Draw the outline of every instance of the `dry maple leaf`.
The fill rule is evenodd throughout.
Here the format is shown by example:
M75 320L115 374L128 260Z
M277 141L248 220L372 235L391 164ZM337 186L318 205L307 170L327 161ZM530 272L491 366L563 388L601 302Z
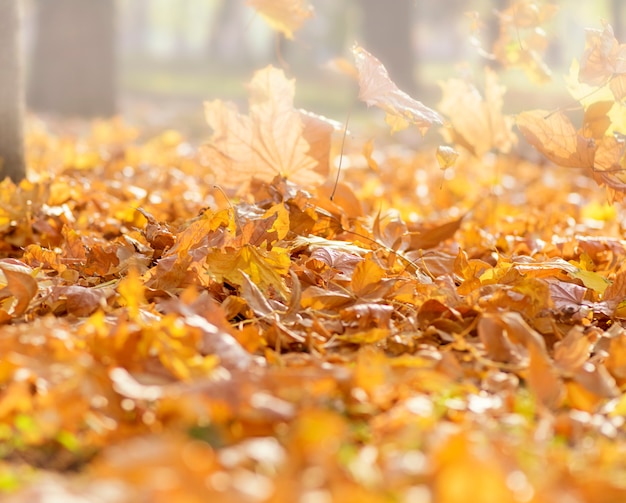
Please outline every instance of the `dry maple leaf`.
M294 81L286 78L282 70L270 66L256 72L249 86L250 94L249 115L241 115L234 104L217 100L205 103L206 120L213 130L212 138L199 149L204 162L215 174L216 183L225 187L246 190L253 178L269 182L278 175L304 186L319 185L325 181L329 167L328 163L331 134L334 128L332 123L320 117L309 114L305 116L293 107Z
M415 124L423 135L433 125L443 125L443 119L439 114L422 103L412 98L406 93L399 89L390 78L386 69L380 61L360 46L356 45L352 48L358 72L359 92L359 98L370 106L377 106L387 113L387 121L392 128L392 132L406 128L411 124Z
M544 110L534 110L519 114L516 119L516 123L526 140L551 161L560 166L590 169L591 175L598 184L606 186L610 201L620 201L626 196L626 183L625 142L618 136L610 134L602 136L597 139L584 137L581 131L577 131L567 116L562 112L550 113Z
M286 38L293 39L293 32L299 29L306 20L314 16L314 12L313 8L307 0L248 0L248 4L257 10L260 15L272 28L284 34Z
M612 27L605 22L603 30L591 29L586 29L586 48L581 60L579 74L579 81L583 83L595 86L601 86L607 83L613 75L626 73L626 44L620 44L615 38Z
M460 145L479 158L493 148L503 153L508 153L517 140L512 130L513 118L502 113L503 97L505 88L498 84L496 73L486 68L485 93L484 98L475 86L467 81L459 79L451 79L441 84L443 95L438 108L449 117L451 127L445 131L452 141Z

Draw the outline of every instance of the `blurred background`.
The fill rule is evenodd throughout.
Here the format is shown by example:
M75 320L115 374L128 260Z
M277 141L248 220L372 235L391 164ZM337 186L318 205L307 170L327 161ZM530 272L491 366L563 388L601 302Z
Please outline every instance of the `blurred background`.
M288 75L297 79L297 105L343 122L356 94L353 83L328 63L340 58L351 60L350 48L356 41L381 60L398 86L429 106L435 106L440 94L437 81L475 73L486 64L499 65L481 56L471 37L480 39L486 48L499 36L497 10L506 11L509 0L310 0L315 12L289 40L272 29L257 12L243 0L25 0L24 23L28 109L48 117L104 117L119 114L148 134L172 127L195 139L210 134L203 118L202 101L218 98L232 100L245 107L247 99L245 84L255 70L270 64L284 68ZM563 78L573 58L579 58L583 53L586 27L602 28L602 19L612 24L618 40L625 43L624 28L626 13L623 0L602 0L591 2L564 0L557 2L527 2L530 8L536 5L558 5L557 12L536 29L544 29L548 43L543 58L554 74L540 89L521 70L506 71L502 77L510 92L506 105L512 110L537 106L555 108L563 98Z

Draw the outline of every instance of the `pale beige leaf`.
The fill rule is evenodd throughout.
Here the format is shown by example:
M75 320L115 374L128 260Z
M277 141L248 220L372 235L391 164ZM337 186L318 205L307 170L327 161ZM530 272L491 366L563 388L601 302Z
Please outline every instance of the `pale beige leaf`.
M605 22L603 30L589 29L586 32L587 37L585 51L581 59L579 75L579 81L583 83L595 86L601 86L607 83L610 78L615 74L621 74L626 73L626 44L619 44L614 35L612 27Z
M467 81L459 79L451 79L441 84L443 95L438 108L449 117L450 127L447 132L450 140L464 147L474 155L480 157L492 149L505 153L509 151L515 143L516 138L512 130L513 118L502 113L503 97L505 88L498 83L496 74L490 70L486 70L485 90L484 97L474 85Z
M387 112L387 121L392 128L392 132L405 128L410 124L415 124L423 135L431 126L443 124L443 119L438 113L413 98L398 88L390 78L386 69L380 61L360 46L356 45L352 48L358 72L359 92L359 98L370 106L375 106Z
M253 178L268 182L278 175L303 186L319 185L325 181L328 173L328 160L331 134L334 126L319 116L305 116L293 107L294 81L286 78L282 70L269 66L255 73L249 87L250 95L249 116L239 113L235 105L218 100L205 103L206 120L213 130L212 138L199 149L204 162L214 173L216 183L227 188L236 188L245 192Z

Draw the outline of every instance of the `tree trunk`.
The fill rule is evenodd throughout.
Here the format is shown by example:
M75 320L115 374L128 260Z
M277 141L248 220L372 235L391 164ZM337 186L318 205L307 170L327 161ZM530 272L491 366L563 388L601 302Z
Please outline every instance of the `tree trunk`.
M416 87L416 80L413 75L416 67L416 55L413 49L412 31L413 27L414 0L361 0L363 8L363 20L362 33L364 48L378 58L386 68L390 77L400 89L410 93L414 92Z
M90 118L112 116L116 111L115 97L116 83L115 38L115 0L38 0L36 13L37 33L28 92L28 104L36 111L54 113L62 116Z
M611 0L611 5L612 23L616 39L621 43L626 43L626 39L624 15L626 15L626 10L624 7L624 0Z
M25 168L23 144L23 99L21 49L19 41L20 33L20 19L19 12L21 5L21 0L0 0L0 179L10 177L14 182L18 182L25 177Z

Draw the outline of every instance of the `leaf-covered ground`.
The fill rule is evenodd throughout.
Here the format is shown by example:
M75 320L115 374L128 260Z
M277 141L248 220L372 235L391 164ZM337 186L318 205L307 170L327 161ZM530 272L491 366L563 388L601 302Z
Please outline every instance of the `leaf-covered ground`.
M247 114L222 101L207 102L208 140L198 151L172 130L145 141L120 120L93 124L87 134L52 133L33 118L26 138L31 177L16 187L7 180L0 185L0 300L0 485L4 501L165 502L350 502L483 503L618 502L626 500L626 328L625 216L619 204L606 204L622 196L620 164L603 164L609 153L619 161L619 75L620 45L613 46L607 29L592 33L582 70L599 59L610 72L592 85L613 91L612 98L586 102L580 131L563 115L532 112L518 116L519 129L555 166L517 140L512 118L501 114L503 90L489 71L482 92L461 79L446 81L438 113L397 90L373 55L355 47L361 99L384 109L392 129L414 124L423 131L442 124L449 145L422 151L349 135L344 145L341 179L335 190L333 165L342 147L342 133L332 121L293 109L293 82L271 67L254 74Z
M620 387L626 380L626 334L621 323L626 275L622 266L626 252L619 209L604 204L605 195L591 179L576 171L539 165L511 156L493 156L479 162L466 156L442 175L432 155L390 148L377 151L376 171L357 150L332 202L330 183L309 191L282 180L254 185L244 201L226 201L183 138L171 131L138 146L132 143L133 132L119 123L101 123L83 140L55 137L33 127L28 140L31 164L40 167L40 180L1 186L2 270L6 278L2 296L0 428L2 458L0 482L4 490L17 490L12 501L32 501L36 493L65 491L91 501L298 501L456 501L471 492L473 501L555 501L567 496L573 501L619 501L626 494L623 427L626 405Z

